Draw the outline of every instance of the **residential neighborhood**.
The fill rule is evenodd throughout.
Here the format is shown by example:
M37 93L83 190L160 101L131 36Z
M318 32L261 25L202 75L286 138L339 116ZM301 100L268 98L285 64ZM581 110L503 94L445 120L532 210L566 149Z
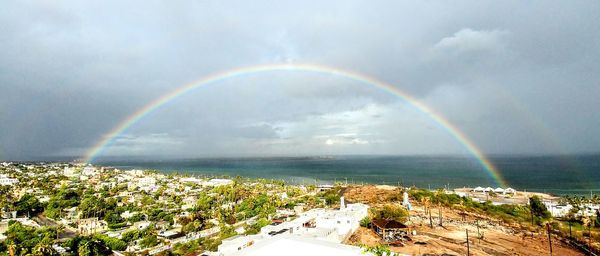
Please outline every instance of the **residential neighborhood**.
M253 179L240 177L216 177L132 169L128 170L78 163L0 163L0 255L202 255L215 256L238 255L279 255L282 250L292 250L289 255L375 255L419 255L424 251L432 254L462 251L465 243L445 237L451 236L460 230L476 228L480 240L484 239L480 230L514 240L514 234L523 231L499 222L520 223L529 229L537 230L554 217L557 229L564 230L568 225L577 224L574 237L585 237L585 224L598 220L598 201L574 197L561 198L539 193L517 191L511 188L473 188L429 190L382 185L355 185L344 183L289 184L282 180ZM514 244L499 245L491 240L490 248L480 246L482 251L493 249L510 251ZM437 239L441 241L456 241L442 246L432 242ZM432 217L432 208L438 209L438 216ZM573 249L561 248L567 252Z
M54 253L81 255L82 250L103 251L119 254L148 254L153 255L167 252L175 254L235 255L253 244L267 251L270 244L282 238L317 244L333 249L338 248L343 251L352 246L340 244L359 227L359 222L368 215L368 206L360 203L346 204L339 194L339 186L289 185L281 181L256 179L209 177L169 174L140 170L124 170L73 163L42 163L38 164L2 163L0 170L2 189L0 231L0 241L4 249L17 254L35 251L46 245ZM39 232L43 238L30 248L19 244L21 238L12 233L18 230ZM361 255L362 250L357 247L351 250ZM99 248L89 248L90 240Z

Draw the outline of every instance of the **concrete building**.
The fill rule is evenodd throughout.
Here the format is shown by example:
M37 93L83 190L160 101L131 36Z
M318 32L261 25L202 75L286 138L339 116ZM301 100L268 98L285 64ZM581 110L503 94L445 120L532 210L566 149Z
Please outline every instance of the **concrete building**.
M363 250L359 247L337 243L333 243L305 237L289 235L283 235L271 239L259 241L252 245L241 249L235 252L221 255L236 255L259 256L282 255L289 255L293 256L298 255L325 255L348 256L358 256L373 255L363 253Z
M219 186L228 185L233 183L233 181L229 179L212 179L202 183L202 186L206 186L215 187Z
M258 235L248 236L238 236L225 240L219 247L217 255L309 255L309 251L315 249L320 248L324 250L334 250L342 248L339 252L331 254L325 254L319 251L314 251L315 255L360 255L358 254L344 254L344 250L349 249L340 244L360 227L360 220L368 215L368 205L362 204L350 204L346 205L342 198L340 204L342 206L339 210L329 209L313 209L303 213L293 220L279 223L279 222L263 227ZM285 243L292 241L302 241L312 244L312 248L304 254L294 254L297 250L282 251L281 247L278 254L260 254L263 253L271 253L271 248L280 237L285 237ZM254 244L262 244L270 249L263 248L255 251L258 254L250 254L254 250Z
M15 178L11 178L6 175L0 175L0 185L11 186L18 183L19 182L18 179Z
M563 205L551 202L544 202L544 203L546 207L553 217L562 217L566 216L573 207L570 205Z
M96 218L79 219L77 222L77 230L79 234L85 235L89 235L105 231L108 227L106 222L95 217Z

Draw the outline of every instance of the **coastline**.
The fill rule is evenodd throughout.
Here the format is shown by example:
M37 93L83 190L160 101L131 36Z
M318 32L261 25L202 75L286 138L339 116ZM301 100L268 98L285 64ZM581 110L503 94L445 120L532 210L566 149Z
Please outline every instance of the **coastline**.
M209 158L176 160L136 160L100 161L95 164L106 166L112 166L122 169L151 169L166 173L177 173L201 176L221 176L278 179L294 184L332 184L338 182L353 184L371 184L403 186L408 187L412 186L429 189L475 187L498 187L498 183L486 173L476 161L468 157L432 156L338 156L334 157L236 158ZM561 157L491 157L510 187L522 191L528 191L558 195L568 195L589 196L590 192L600 195L600 173L595 171L600 162L599 158L585 158L577 168L560 165Z

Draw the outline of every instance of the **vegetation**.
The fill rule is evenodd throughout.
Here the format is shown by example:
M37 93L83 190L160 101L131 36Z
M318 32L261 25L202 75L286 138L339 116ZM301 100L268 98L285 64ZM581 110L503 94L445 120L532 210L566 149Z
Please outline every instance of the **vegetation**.
M387 204L381 208L370 208L370 215L371 215L373 219L382 219L395 220L401 222L405 222L408 216L408 212L403 206ZM361 224L362 226L362 222L361 220Z
M531 216L529 207L520 205L507 204L501 205L494 205L488 201L482 203L476 202L469 198L465 197L461 197L455 194L447 194L441 191L433 192L422 189L412 189L408 192L410 196L417 201L424 202L425 200L428 204L454 208L471 211L474 211L492 216L500 219L506 222L526 222L531 220Z
M363 253L370 253L376 256L386 256L391 255L391 251L388 245L379 245L375 246L371 246L361 245L361 246L363 249Z
M6 250L13 252L14 255L28 255L33 254L42 250L48 253L48 255L56 255L57 253L53 250L51 246L56 234L55 230L48 228L41 228L37 229L32 227L25 226L18 222L14 221L10 221L6 235L7 236L6 240L2 241L0 248L6 248Z
M369 227L371 223L371 219L368 217L364 217L366 218L361 219L359 224L361 225L359 226L365 227Z
M551 216L550 212L549 212L544 204L543 204L538 196L533 196L529 198L529 202L530 208L532 214L536 219L536 221L541 222L542 220L546 220L550 218Z

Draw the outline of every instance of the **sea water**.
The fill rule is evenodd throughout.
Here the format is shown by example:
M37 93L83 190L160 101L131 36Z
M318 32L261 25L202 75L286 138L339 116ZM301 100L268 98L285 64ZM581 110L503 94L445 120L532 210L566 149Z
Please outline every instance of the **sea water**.
M459 156L326 156L324 157L279 157L257 158L210 158L163 160L101 160L96 164L113 166L118 168L127 169L139 168L156 170L168 173L177 172L205 176L239 176L255 178L280 179L299 184L319 184L339 182L353 184L377 184L411 186L434 189L438 188L483 187L495 187L502 186L501 182L493 178L477 159ZM572 155L570 156L493 156L489 158L496 167L506 186L521 190L544 192L560 195L569 194L587 195L591 193L600 193L600 155Z

